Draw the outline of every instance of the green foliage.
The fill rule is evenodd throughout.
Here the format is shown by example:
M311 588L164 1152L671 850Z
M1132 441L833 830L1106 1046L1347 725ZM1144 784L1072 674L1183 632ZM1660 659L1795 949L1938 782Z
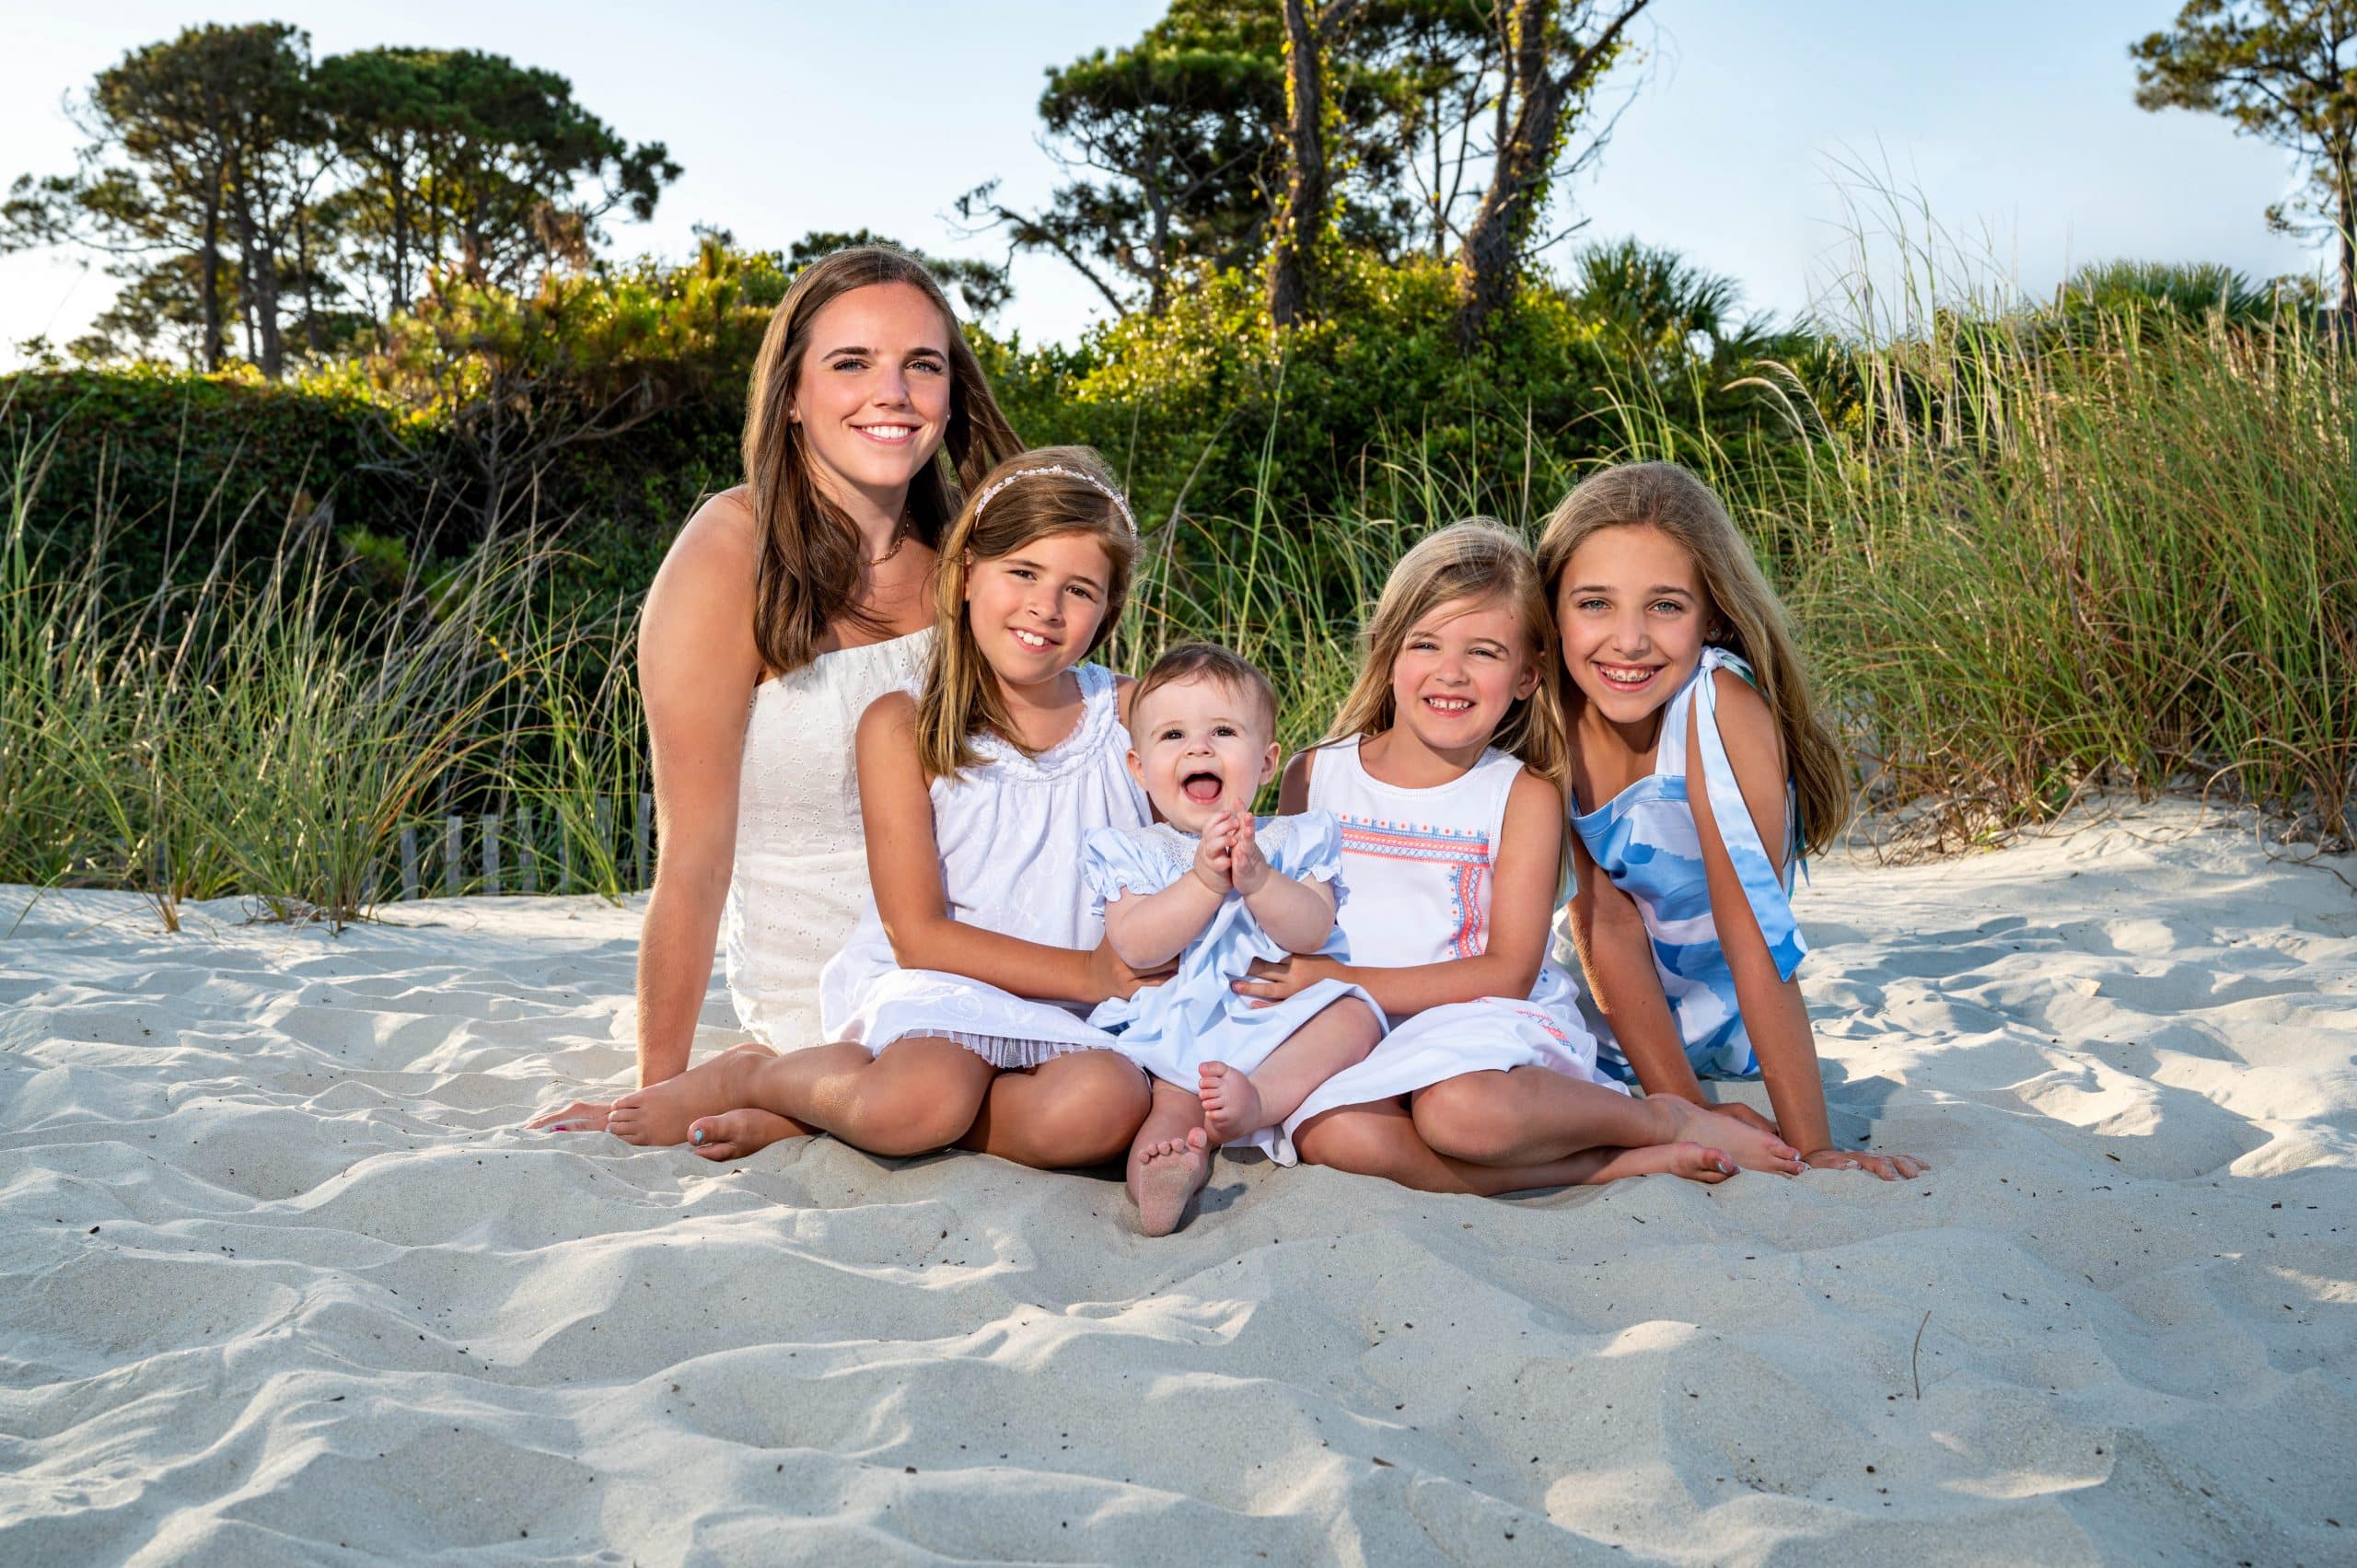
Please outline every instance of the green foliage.
M2224 115L2242 132L2290 151L2305 165L2309 180L2301 198L2269 208L2270 226L2328 239L2338 254L2342 314L2357 320L2357 6L2347 0L2186 0L2171 30L2153 32L2131 47L2138 68L2137 103L2149 110L2181 108Z

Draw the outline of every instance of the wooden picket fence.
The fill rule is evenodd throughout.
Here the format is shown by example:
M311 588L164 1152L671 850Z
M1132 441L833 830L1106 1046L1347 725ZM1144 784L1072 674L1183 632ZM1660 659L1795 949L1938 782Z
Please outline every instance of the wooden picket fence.
M371 879L391 896L407 901L428 897L527 895L644 890L652 885L655 849L653 796L618 797L629 805L626 827L619 837L615 797L595 796L586 822L568 822L561 812L519 805L509 812L448 816L436 821L403 827L398 837L398 881L383 872ZM612 871L610 882L600 873L609 865Z

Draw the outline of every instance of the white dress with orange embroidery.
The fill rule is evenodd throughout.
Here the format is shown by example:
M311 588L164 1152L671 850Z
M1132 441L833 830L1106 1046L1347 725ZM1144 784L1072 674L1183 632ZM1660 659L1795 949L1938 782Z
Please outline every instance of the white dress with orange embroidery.
M1492 749L1456 781L1420 790L1384 784L1365 772L1353 738L1318 749L1311 764L1308 807L1332 812L1341 826L1344 878L1351 895L1338 913L1354 968L1422 966L1477 956L1486 949L1494 859L1501 843L1506 803L1522 762ZM1328 1109L1395 1098L1461 1074L1536 1066L1620 1088L1596 1067L1596 1043L1579 1020L1571 980L1558 965L1545 961L1527 997L1485 997L1446 1005L1392 1020L1390 1031L1365 1059L1318 1086L1268 1144L1273 1159L1294 1163L1293 1135L1304 1121Z

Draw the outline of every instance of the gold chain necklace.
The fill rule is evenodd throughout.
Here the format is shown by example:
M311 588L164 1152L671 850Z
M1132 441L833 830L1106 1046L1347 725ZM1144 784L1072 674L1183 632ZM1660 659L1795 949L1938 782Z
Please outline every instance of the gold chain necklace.
M900 553L910 534L911 519L910 514L905 511L896 528L889 546L881 555L868 560L865 563L871 567L889 562Z

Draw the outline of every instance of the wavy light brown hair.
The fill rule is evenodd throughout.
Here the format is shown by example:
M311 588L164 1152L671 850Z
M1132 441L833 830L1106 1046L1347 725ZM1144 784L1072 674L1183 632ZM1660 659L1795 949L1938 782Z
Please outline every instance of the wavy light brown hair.
M1840 744L1818 709L1780 600L1717 496L1696 475L1671 462L1615 465L1588 477L1570 493L1550 516L1538 547L1538 560L1547 602L1552 606L1572 555L1594 533L1615 527L1653 527L1677 543L1694 561L1707 600L1706 623L1716 622L1707 641L1745 659L1777 725L1798 798L1802 853L1817 853L1831 844L1850 819L1852 800L1848 763Z
M900 283L922 291L942 315L950 372L950 412L941 448L909 486L911 532L935 549L967 491L990 469L1021 448L939 285L914 258L888 247L867 246L838 250L810 264L797 275L771 319L754 367L742 446L745 478L761 540L755 605L755 637L762 662L772 675L789 673L810 663L830 621L848 621L870 635L882 637L889 629L853 606L866 549L851 520L821 491L812 475L801 427L788 416L810 343L811 325L823 307L853 289Z
M1527 769L1563 789L1567 785L1568 760L1561 697L1562 672L1557 650L1557 628L1531 552L1522 540L1490 518L1473 518L1438 529L1405 552L1388 576L1364 634L1360 669L1321 745L1386 732L1398 721L1390 671L1411 630L1437 608L1459 599L1500 603L1512 610L1524 631L1539 679L1531 696L1516 702L1490 738L1490 744L1520 759Z
M966 591L973 562L1006 557L1037 540L1065 534L1086 534L1101 543L1109 563L1103 617L1082 659L1093 655L1114 634L1126 603L1138 544L1133 524L1123 504L1114 499L1120 489L1097 452L1085 447L1052 447L1024 452L1003 462L975 484L942 545L935 579L935 633L918 703L917 734L920 757L928 780L954 776L981 761L974 738L990 732L1028 755L1034 755L1012 722L995 673L982 654L967 617ZM1034 472L1052 467L1074 472Z

